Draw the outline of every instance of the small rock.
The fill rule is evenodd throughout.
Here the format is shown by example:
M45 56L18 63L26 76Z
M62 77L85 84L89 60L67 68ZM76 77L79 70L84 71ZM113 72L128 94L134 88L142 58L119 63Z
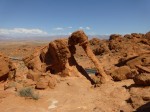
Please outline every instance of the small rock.
M93 108L93 112L105 112L102 108L98 107L94 107L96 108Z
M29 79L27 79L23 82L23 86L26 87L31 87L35 88L35 84L36 84L33 80Z
M54 89L54 88L56 85L57 81L55 77L51 76L47 79L49 80L48 84L49 88Z
M34 81L38 81L41 75L41 73L35 72L31 70L30 69L28 75L27 73L27 78L30 79L32 79Z
M135 76L133 80L134 80L135 84L143 86L150 86L150 74L146 73L141 73L143 74L139 74Z
M43 78L40 78L38 82L37 80L36 87L38 89L46 89L47 88L49 83L47 79Z
M11 88L16 87L16 82L12 81L8 81L10 82L5 82L4 85L4 90Z

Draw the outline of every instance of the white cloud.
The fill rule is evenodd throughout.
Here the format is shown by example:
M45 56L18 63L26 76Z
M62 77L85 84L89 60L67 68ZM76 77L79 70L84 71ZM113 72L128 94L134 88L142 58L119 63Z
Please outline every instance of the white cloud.
M74 27L69 26L71 27L67 27L68 29L72 29Z
M91 30L91 28L89 26L85 27L80 26L79 29L84 30Z
M61 27L56 27L58 28L54 28L54 30L59 31L61 31L65 29Z
M71 35L72 33L73 32L69 32L68 35Z
M92 29L91 28L87 26L85 29L88 30Z
M60 31L67 30L67 29L71 29L74 28L70 26L68 27L57 27L52 30Z
M81 26L78 28L83 30L84 28Z
M96 33L94 32L90 32L87 34L92 35L96 35Z
M38 29L33 29L19 28L15 28L11 29L0 29L0 34L3 35L11 35L9 34L14 35L20 35L18 34L23 35L23 34L30 35L47 35L48 33L42 30Z

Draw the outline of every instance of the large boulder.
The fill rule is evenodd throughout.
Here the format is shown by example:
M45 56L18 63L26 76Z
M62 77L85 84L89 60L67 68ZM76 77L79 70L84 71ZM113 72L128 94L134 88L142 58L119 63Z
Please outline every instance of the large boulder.
M94 38L89 41L89 42L91 46L91 50L92 49L94 54L97 55L102 55L110 52L110 51L108 47L108 41L107 40L103 40L96 38Z
M11 79L15 77L15 67L8 57L1 53L0 54L0 81L5 80L8 78Z
M71 56L69 49L67 45L67 42L69 42L65 39L57 39L59 40L55 40L49 43L49 45L41 49L40 49L32 55L24 59L24 61L27 67L35 72L39 72L44 73L48 71L49 71L53 74L62 73L65 69L68 63L68 58L72 57Z
M41 50L40 49L36 49L34 53L28 57L24 58L24 62L28 69L30 69L34 71L35 72L40 72L44 71L42 64L42 62L40 58Z
M110 34L109 43L109 49L112 50L117 51L117 52L122 49L123 45L122 46L122 41L123 39L121 35L113 34L111 36Z
M131 70L128 66L124 66L120 67L117 69L111 72L110 74L113 79L113 80L118 81L125 80L126 79L130 79L134 77Z
M93 39L89 40L90 45L95 46L95 45L99 45L101 42L101 40L97 38L91 38Z

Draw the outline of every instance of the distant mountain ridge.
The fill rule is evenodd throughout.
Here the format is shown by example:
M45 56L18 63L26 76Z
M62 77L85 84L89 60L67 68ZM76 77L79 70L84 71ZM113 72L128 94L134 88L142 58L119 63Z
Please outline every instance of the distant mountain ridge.
M35 40L42 41L46 40L50 41L56 39L63 38L67 38L71 35L60 35L46 36L12 36L4 35L0 35L0 41L3 41L1 40L6 41L13 41L17 40L15 41L22 40ZM94 38L108 39L109 37L109 35L88 35L89 39Z

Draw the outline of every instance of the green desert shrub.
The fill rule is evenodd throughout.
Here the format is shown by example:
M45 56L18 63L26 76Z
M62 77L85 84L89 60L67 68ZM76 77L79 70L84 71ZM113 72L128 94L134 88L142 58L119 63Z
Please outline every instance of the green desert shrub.
M39 94L34 92L36 91L32 88L30 87L25 87L21 89L20 88L19 95L22 97L31 98L35 100L38 100L39 98Z

